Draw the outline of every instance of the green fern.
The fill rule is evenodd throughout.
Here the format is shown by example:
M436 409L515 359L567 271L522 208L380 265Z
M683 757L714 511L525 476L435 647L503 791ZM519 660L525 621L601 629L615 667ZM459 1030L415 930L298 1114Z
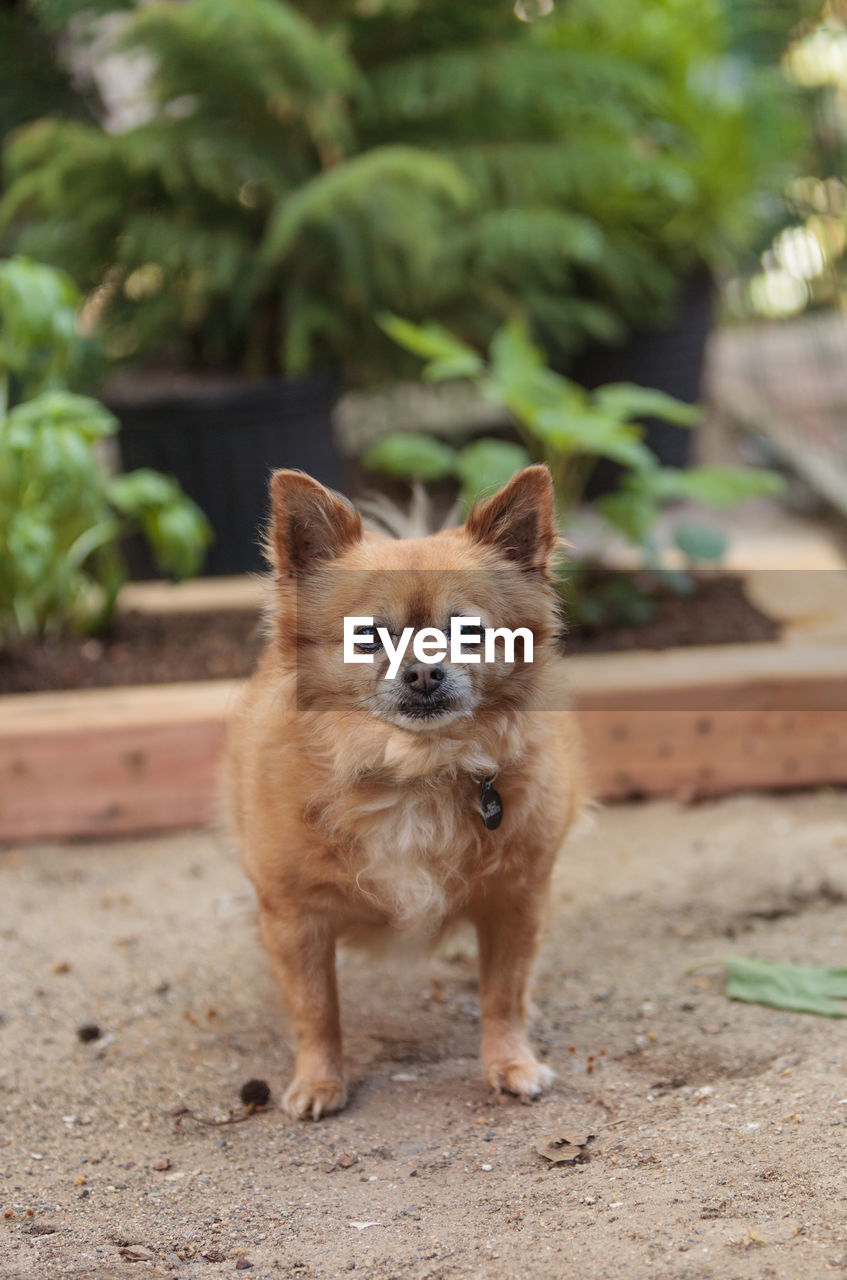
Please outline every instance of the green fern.
M188 351L205 362L263 372L339 363L353 380L380 377L397 368L397 353L372 321L385 308L419 319L432 315L477 343L487 341L505 310L520 309L559 361L588 337L608 339L669 311L679 279L700 261L722 262L756 233L755 186L781 171L787 148L772 93L749 67L739 99L721 96L718 73L728 42L720 0L570 0L542 23L520 24L504 0L373 0L190 0L130 6L114 0L29 0L30 10L49 32L97 30L81 13L128 9L116 47L150 59L150 120L125 132L49 117L18 131L7 148L0 225L17 250L66 269L86 294L96 290L106 344L114 355L135 356L160 347Z

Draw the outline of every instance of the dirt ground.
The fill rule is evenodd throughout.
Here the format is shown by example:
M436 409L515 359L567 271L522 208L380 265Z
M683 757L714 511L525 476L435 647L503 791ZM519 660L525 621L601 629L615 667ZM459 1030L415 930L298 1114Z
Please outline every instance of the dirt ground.
M695 1278L810 1277L847 1271L846 1029L843 1023L728 1002L718 968L693 967L733 955L844 965L847 946L847 812L843 792L780 797L742 796L686 809L666 802L611 808L599 814L594 832L572 843L558 867L551 924L538 966L536 1042L560 1075L550 1096L530 1107L486 1095L476 1058L479 1021L471 942L460 940L435 959L407 966L345 956L341 976L353 1100L345 1113L316 1124L291 1122L274 1106L239 1123L212 1127L196 1121L240 1114L239 1088L250 1076L266 1079L278 1100L291 1067L291 1046L255 928L251 896L232 852L207 832L123 843L7 850L0 864L0 1276L84 1280L151 1274L206 1280L244 1269L257 1279L362 1274L375 1280L586 1276ZM554 1166L536 1151L547 1139L592 1134L587 1163ZM100 1026L101 1038L82 1043L76 1029L87 1022Z

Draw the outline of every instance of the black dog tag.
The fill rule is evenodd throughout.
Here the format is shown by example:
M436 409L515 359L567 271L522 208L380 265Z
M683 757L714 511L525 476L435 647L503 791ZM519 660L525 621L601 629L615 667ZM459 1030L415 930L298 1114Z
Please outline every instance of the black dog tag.
M500 825L503 814L503 804L500 796L491 784L491 778L483 778L481 785L480 806L482 819L486 828L490 830L496 829Z

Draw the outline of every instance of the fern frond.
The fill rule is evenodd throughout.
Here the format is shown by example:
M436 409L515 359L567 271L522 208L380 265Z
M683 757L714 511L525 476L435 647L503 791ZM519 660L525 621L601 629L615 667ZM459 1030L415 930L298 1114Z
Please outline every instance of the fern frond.
M277 205L271 217L262 250L263 259L268 262L279 261L286 257L304 230L311 227L330 230L340 238L342 217L355 221L366 207L377 216L392 239L408 242L407 226L386 212L395 201L405 201L408 207L410 195L442 212L447 207L460 207L469 204L472 192L461 173L449 160L409 147L378 147L319 174Z
M643 154L634 146L631 138L619 140L588 131L582 135L578 148L563 141L533 142L502 140L488 144L446 148L444 152L464 173L484 203L502 206L548 203L593 217L593 201L605 212L609 205L624 200L636 205L644 192L659 183L667 190L674 174L683 170L681 165L660 155Z
M352 92L360 77L357 69L338 42L327 38L293 6L281 0L254 0L236 5L230 0L194 0L187 5L160 2L138 8L119 41L122 48L133 51L145 50L154 58L153 89L161 106L177 102L187 109L201 109L206 119L218 119L246 134L258 126L261 137L272 125L294 120L309 120L318 145L330 138L336 146L349 147L350 132L342 105L344 96Z
M604 238L599 227L588 219L550 207L543 208L509 208L485 212L471 222L465 230L455 237L455 251L466 256L469 269L478 275L516 284L530 276L536 283L545 282L551 289L569 284L572 266L596 262L603 252Z
M607 110L621 111L628 104L630 112L617 118L622 122L660 101L661 86L648 71L614 56L552 48L524 39L495 46L447 50L388 64L374 70L368 80L363 100L364 124L384 131L400 125L430 120L451 120L451 131L461 134L468 125L476 135L522 133L529 127L543 134L556 125L589 112L596 118ZM495 107L496 118L485 117Z
M274 370L282 359L300 370L318 358L382 375L398 358L372 320L383 309L451 325L472 343L486 342L505 308L526 313L552 349L567 350L585 333L607 336L618 322L636 322L670 304L678 275L751 236L755 174L774 173L774 110L751 79L736 103L721 99L712 71L726 50L721 0L567 0L543 23L516 23L510 0L379 0L378 5L354 0L26 0L50 30L80 10L130 9L117 43L123 51L150 59L150 120L121 134L56 119L18 131L8 144L0 229L13 233L17 247L70 270L79 285L107 296L103 320L123 353L180 336L192 349ZM772 0L782 9L808 0ZM747 10L765 0L737 0Z

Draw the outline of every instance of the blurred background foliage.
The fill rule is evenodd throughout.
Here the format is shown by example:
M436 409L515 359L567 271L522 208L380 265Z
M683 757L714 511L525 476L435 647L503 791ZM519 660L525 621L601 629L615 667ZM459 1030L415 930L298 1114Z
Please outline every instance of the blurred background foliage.
M11 640L74 629L84 632L101 630L109 625L127 574L122 541L136 530L144 536L161 571L179 579L198 573L212 533L202 512L186 497L175 480L146 468L114 476L102 444L118 430L117 420L97 401L69 390L87 361L85 346L77 331L78 292L67 274L17 256L0 264L0 646Z
M513 319L493 334L487 360L438 325L417 326L399 317L385 316L381 325L389 336L424 361L423 378L430 381L470 378L485 399L507 411L518 441L482 437L460 446L425 434L400 432L380 438L362 458L365 468L417 483L454 477L460 482L460 501L465 515L476 501L505 484L518 469L535 461L547 464L554 481L559 527L567 534L584 503L591 474L602 458L616 463L618 483L596 501L596 511L615 533L622 534L642 555L645 566L655 569L661 565L663 549L657 539L662 508L683 498L720 509L754 496L779 494L783 487L780 475L762 468L715 466L665 467L646 442L642 420L647 417L691 429L700 421L700 411L661 392L627 383L608 383L590 393L552 369L522 323ZM691 562L719 562L727 547L719 529L685 521L669 533L676 548Z
M770 233L751 246L757 252L739 257L725 291L725 313L728 318L787 318L815 308L842 307L847 246L847 5L842 0L814 3L741 4L738 0L727 10L736 22L735 38L739 47L771 60L794 91L803 126L802 144L794 171L782 188L770 192L770 202L782 211Z
M261 375L335 366L353 383L373 382L413 368L373 321L380 310L441 322L467 341L484 346L507 313L522 313L559 368L587 341L619 341L629 330L667 323L684 282L701 268L725 272L768 243L787 218L781 194L814 146L795 99L810 86L780 67L818 28L819 4L728 0L519 0L514 10L502 0L249 0L193 0L132 6L81 0L29 0L8 11L24 41L39 32L45 92L15 114L16 76L5 82L2 111L8 135L0 223L8 247L65 269L87 297L86 322L99 328L112 359L164 358L194 367Z

